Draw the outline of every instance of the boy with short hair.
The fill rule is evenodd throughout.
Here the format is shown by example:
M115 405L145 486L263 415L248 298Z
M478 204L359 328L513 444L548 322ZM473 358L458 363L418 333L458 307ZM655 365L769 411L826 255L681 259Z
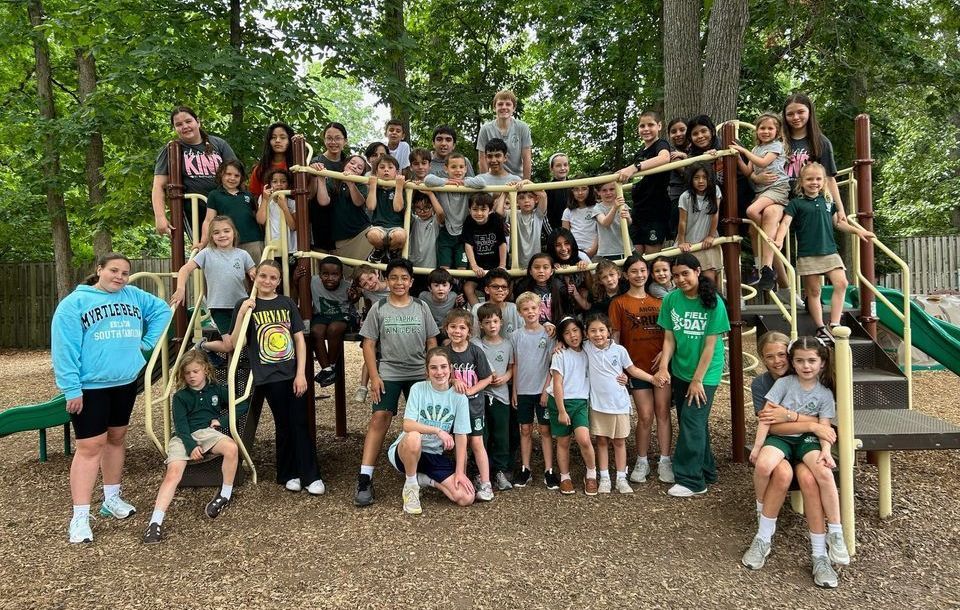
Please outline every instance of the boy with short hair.
M484 304L474 304L471 309L475 319L475 328L480 328L479 309L484 305L491 305L497 308L500 318L500 336L508 340L514 331L523 327L523 321L518 312L517 307L514 303L508 300L512 293L512 279L508 271L502 268L491 269L485 276L483 289L487 299Z
M434 207L427 193L420 191L414 191L412 198L412 212L411 216L409 258L415 267L437 268L437 246L439 237L443 229L434 212Z
M464 185L471 188L482 188L489 185L504 185L521 182L521 177L508 171L506 164L508 146L501 138L492 138L485 144L483 152L484 167L485 171L478 175L464 180Z
M409 166L410 145L404 140L406 135L402 121L395 119L391 119L386 122L385 129L385 135L387 142L388 155L394 157L398 163L398 168L401 172Z
M444 217L443 225L436 243L437 261L440 266L451 268L464 268L466 264L463 247L459 239L469 212L469 200L472 193L456 192L437 192L436 196L442 208ZM424 180L425 186L436 187L450 185L463 186L467 175L467 160L461 153L453 152L446 158L445 169L446 178L429 173Z
M460 297L453 289L453 279L449 271L443 268L436 268L427 277L428 290L420 293L419 298L427 304L442 334L442 326L449 313L460 304Z
M314 350L320 369L314 380L323 387L333 384L336 377L336 367L340 362L343 349L343 335L352 328L356 329L357 314L352 302L348 295L350 284L343 276L343 266L338 257L328 256L321 260L319 266L319 274L312 277L310 285L311 289L313 315L311 319L311 334Z
M532 427L535 416L538 423L545 466L544 481L547 489L559 489L560 479L553 471L552 437L546 410L547 396L546 388L550 378L549 368L554 348L554 341L540 322L540 297L532 292L524 292L515 300L525 326L515 331L511 338L515 348L515 362L513 371L512 404L516 407L520 430L521 467L515 475L513 485L517 487L525 487L533 479L530 467L532 452Z
M473 340L483 351L493 372L490 383L484 391L486 401L485 442L488 450L494 485L498 491L505 491L513 488L507 476L513 469L512 457L510 451L510 430L513 410L510 406L510 388L508 383L512 378L514 359L513 343L502 335L503 326L500 309L494 303L486 303L478 307L475 315L479 322L479 337Z
M368 260L382 263L386 258L398 258L406 240L406 234L403 228L404 192L405 178L398 174L399 164L393 156L385 155L378 160L369 179L366 207L371 216L372 225L365 236L374 249ZM395 181L395 188L378 186L378 180Z
M456 148L457 136L456 130L448 125L440 125L434 129L432 137L433 151L429 173L443 178L447 177L445 165L448 156L454 152ZM475 176L474 169L470 160L465 158L467 171L466 176Z
M409 294L413 279L413 265L408 259L396 258L387 263L386 269L388 296L372 305L361 328L363 359L370 376L370 391L373 401L372 414L364 442L363 454L354 501L357 507L367 506L375 502L372 478L375 463L381 451L385 435L397 410L401 393L406 399L413 384L425 378L424 361L426 351L435 346L439 330L427 305ZM379 363L377 356L377 344L380 348Z
M449 348L455 390L467 396L469 403L471 430L469 441L478 470L479 483L476 487L476 499L483 501L492 501L494 496L490 476L489 462L484 443L485 427L485 398L483 393L494 377L485 353L478 345L471 343L473 316L468 312L458 309L450 312L443 323L443 329L450 339Z
M493 199L489 193L481 192L470 196L470 215L466 220L460 237L463 244L468 263L477 278L483 278L490 269L506 267L507 253L506 238L501 217L492 212ZM477 282L469 279L464 281L464 296L472 306L478 302L476 295Z
M545 226L549 231L549 226L546 221L547 203L547 197L545 191L522 191L517 194L517 202L518 210L517 219L518 259L520 268L525 270L532 256L542 251L542 237Z
M478 151L485 152L487 143L493 139L499 138L505 142L508 149L505 161L506 170L529 180L532 174L532 139L529 125L514 117L517 101L515 94L510 90L501 90L494 96L493 107L496 115L495 119L484 124L479 131L476 147ZM479 160L481 173L487 171L487 160L481 157Z

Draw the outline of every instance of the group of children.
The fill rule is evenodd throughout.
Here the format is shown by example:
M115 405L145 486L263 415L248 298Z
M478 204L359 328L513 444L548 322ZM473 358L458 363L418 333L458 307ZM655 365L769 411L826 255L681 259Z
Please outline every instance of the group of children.
M572 495L571 438L577 443L585 471L583 493L629 493L651 473L648 455L656 420L658 475L679 498L702 494L717 477L706 424L723 366L722 334L730 328L715 282L723 261L716 240L723 179L718 162L649 175L633 187L630 206L618 195L617 183L681 158L709 153L722 146L709 116L668 123L666 140L657 113L644 112L638 125L644 150L606 185L517 192L517 248L525 275L515 282L507 270L509 225L506 193L413 190L410 235L403 230L404 185L522 188L529 183L528 146L519 146L522 176L508 170L517 152L493 130L483 139L480 175L474 176L470 160L453 150L457 135L445 126L434 131L434 152L409 148L400 122L387 123L387 144L368 147L367 156L341 156L343 174L370 175L367 183L313 180L309 191L319 205L334 207L332 231L337 240L366 237L373 262L386 262L385 273L365 264L355 268L350 282L338 257L323 258L311 283L310 347L320 366L315 382L333 384L346 332L359 329L365 367L356 399L373 401L353 502L359 507L374 503L373 471L402 395L406 398L402 433L387 451L388 462L404 475L403 510L420 513L420 488L434 486L459 505L492 500L495 492L531 484L534 422L538 426L546 487ZM290 197L269 204L271 192L289 188L289 138L283 126L271 127L265 149L272 160L255 168L261 199L242 190L244 167L236 161L222 163L197 245L205 248L180 271L181 287L191 271L201 267L207 280L207 302L223 338L205 343L178 371L184 386L175 399L178 442L144 542L159 541L163 516L186 458L211 451L224 455L224 486L206 510L213 517L231 501L227 470L236 468L236 446L214 434L220 422L199 396L214 398L207 361L231 350L245 311L254 311L247 333L255 384L263 387L277 423L277 481L291 491L323 492L313 440L305 434L305 362L309 356L301 318L291 298L278 294L279 263L259 260L258 223L278 237L280 213L293 229L295 208ZM758 288L776 287L773 256L792 226L798 241L798 265L821 342L831 338L819 302L819 276L826 275L842 300L845 280L832 229L870 238L872 234L851 226L837 207L828 142L818 130L809 98L793 96L785 105L786 131L779 116L765 112L756 122L757 146L748 150L735 141L740 170L754 186L755 198L745 211L771 239L755 243ZM758 511L766 477L798 443L772 435L762 425L753 458L758 460ZM823 355L795 365L800 382L764 396L797 412L794 400L827 365ZM831 462L828 443L803 441L795 452L824 486ZM760 531L743 564L758 568L769 551L770 525L760 516ZM626 251L655 252L672 240L682 253L674 259L625 256ZM569 158L559 152L549 159L554 182L569 178ZM499 118L511 118L516 101L510 92L499 92L494 102ZM634 409L636 462L628 472L626 444ZM433 268L416 299L414 267ZM832 534L839 525L839 513L824 503ZM678 438L674 452L670 405L677 407ZM474 272L460 284L446 270L459 268ZM838 324L841 306L834 302L829 326ZM612 444L616 474L611 480L608 451ZM830 558L843 561L834 535ZM247 298L247 279L257 286L256 299ZM632 244L624 244L621 223L627 223ZM409 238L409 259L398 256ZM296 234L290 231L289 249L296 250ZM366 301L362 323L356 305Z

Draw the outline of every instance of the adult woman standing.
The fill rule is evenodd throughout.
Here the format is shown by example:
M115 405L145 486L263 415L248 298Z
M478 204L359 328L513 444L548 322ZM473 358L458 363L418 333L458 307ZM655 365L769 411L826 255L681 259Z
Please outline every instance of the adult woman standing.
M231 146L223 139L207 134L193 110L185 106L178 106L170 113L170 121L180 140L184 194L197 193L205 196L217 186L215 179L218 168L222 162L237 158ZM159 234L169 235L173 226L166 217L165 192L169 179L169 167L168 150L165 145L160 151L156 159L151 197L155 220L156 229ZM192 222L189 207L184 206L185 227L192 228ZM202 221L205 217L206 207L201 201L198 218Z
M90 502L98 471L102 472L104 497L100 512L102 516L123 519L133 514L136 509L120 497L120 482L125 456L125 436L137 392L135 381L144 364L143 350L151 350L164 332L172 311L163 300L128 284L131 262L123 254L109 253L99 259L95 274L59 303L53 318L51 350L56 383L67 399L66 409L70 413L77 441L77 448L71 464L70 483L73 502L73 516L69 529L70 543L91 542L93 538L89 523Z
M349 147L347 137L347 130L340 122L329 122L323 130L324 140L324 152L312 160L310 164L321 163L325 169L339 172L343 171L347 160ZM310 203L310 215L313 240L313 247L325 251L332 251L337 247L333 237L333 233L330 229L335 221L332 207L320 206L318 201L314 197ZM336 197L336 193L328 189L332 200ZM339 181L333 181L338 189Z

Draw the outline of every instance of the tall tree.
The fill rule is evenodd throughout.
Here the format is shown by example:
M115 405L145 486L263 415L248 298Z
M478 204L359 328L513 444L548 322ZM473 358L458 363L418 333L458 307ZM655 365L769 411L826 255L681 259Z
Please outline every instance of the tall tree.
M78 75L78 91L80 103L88 116L93 117L93 127L90 132L85 157L85 178L90 208L100 210L106 202L106 186L103 174L104 156L104 141L96 114L96 110L91 103L91 97L95 94L97 86L97 76L95 59L92 50L78 47L75 51ZM97 257L112 250L112 234L106 227L98 226L94 234L94 252Z
M58 142L54 127L56 112L54 101L49 45L43 28L44 20L43 8L40 0L28 0L27 5L28 16L33 30L33 44L35 56L38 104L43 130L43 153L42 164L45 185L47 212L51 225L58 297L62 299L73 290L71 267L72 253L64 198L59 184L60 162Z
M664 110L667 116L691 117L701 112L700 95L703 78L701 64L700 33L700 23L701 3L693 0L664 0L663 5Z

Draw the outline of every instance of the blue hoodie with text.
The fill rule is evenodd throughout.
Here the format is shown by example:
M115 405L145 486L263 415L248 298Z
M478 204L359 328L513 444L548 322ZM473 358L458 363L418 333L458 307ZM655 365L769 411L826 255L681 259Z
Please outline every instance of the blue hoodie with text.
M112 293L87 285L79 285L76 290L60 302L53 317L51 332L51 350L56 383L68 400L80 397L83 389L96 389L123 385L134 381L145 363L142 352L152 349L161 336L172 313L167 303L153 295L131 285Z

